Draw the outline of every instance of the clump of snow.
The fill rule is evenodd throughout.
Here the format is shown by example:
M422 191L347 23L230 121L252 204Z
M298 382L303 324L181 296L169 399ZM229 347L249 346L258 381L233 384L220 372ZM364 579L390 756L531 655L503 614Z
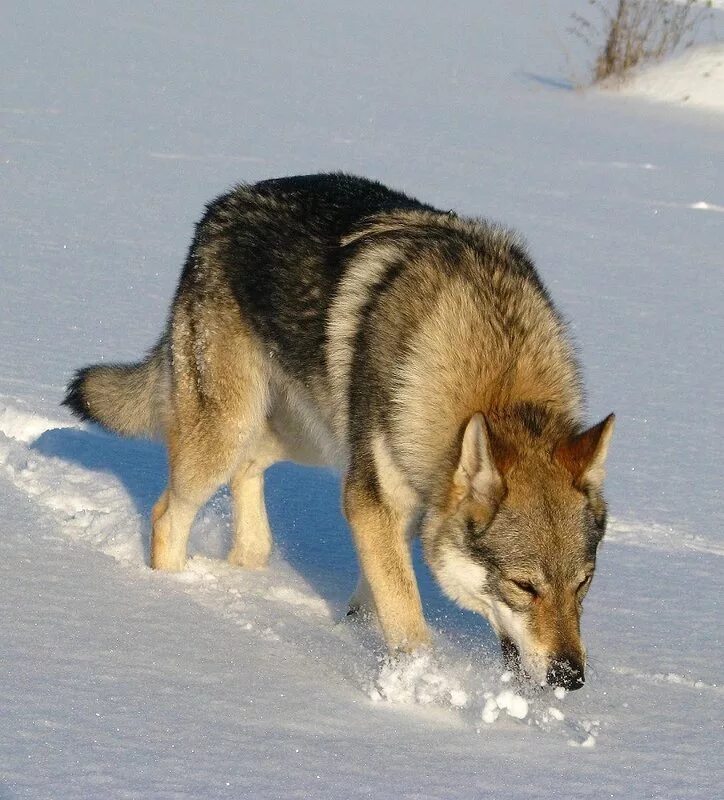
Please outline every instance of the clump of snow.
M568 742L570 746L577 747L586 748L590 748L594 747L596 743L596 738L592 735L588 735L582 742L578 742L572 739Z
M486 725L493 725L499 718L516 720L548 732L558 729L567 737L573 735L579 744L589 735L588 729L576 720L574 715L563 730L560 725L568 717L558 708L551 705L552 693L550 688L517 683L510 671L500 672L496 669L469 661L451 645L440 642L442 649L381 658L371 672L363 671L361 684L372 702L442 707L455 712L465 711L464 717L474 722L481 721Z
M691 48L678 57L653 65L648 65L637 70L621 84L610 83L607 88L615 88L623 94L645 98L652 101L697 107L724 113L724 42Z
M384 659L378 674L367 692L373 701L386 700L390 702L408 704L415 703L425 705L434 703L452 706L456 708L464 708L469 702L468 695L457 678L439 665L429 652L425 652Z
M529 706L528 701L523 697L509 689L506 689L494 696L490 692L486 696L486 702L481 715L483 722L490 724L494 723L498 718L500 711L505 710L508 716L518 719L524 719L528 716Z
M494 723L498 718L500 711L500 709L494 697L491 694L487 699L481 715L483 722L490 724Z
M505 690L496 697L496 703L502 709L506 710L507 714L517 719L524 719L528 713L528 703L526 699L510 690Z

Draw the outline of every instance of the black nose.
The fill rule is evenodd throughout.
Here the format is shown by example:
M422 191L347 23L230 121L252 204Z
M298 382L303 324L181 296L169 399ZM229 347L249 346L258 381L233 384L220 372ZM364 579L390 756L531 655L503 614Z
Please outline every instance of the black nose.
M583 665L577 659L569 658L560 658L553 661L547 672L546 680L549 685L562 688L571 691L581 688L585 682Z

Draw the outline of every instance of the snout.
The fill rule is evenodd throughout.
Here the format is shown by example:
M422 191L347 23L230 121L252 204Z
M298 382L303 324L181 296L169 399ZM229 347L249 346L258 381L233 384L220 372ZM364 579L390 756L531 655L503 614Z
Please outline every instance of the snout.
M572 691L580 688L585 684L584 668L583 664L577 657L564 656L556 659L551 662L546 675L546 681L550 686L563 688L569 691Z

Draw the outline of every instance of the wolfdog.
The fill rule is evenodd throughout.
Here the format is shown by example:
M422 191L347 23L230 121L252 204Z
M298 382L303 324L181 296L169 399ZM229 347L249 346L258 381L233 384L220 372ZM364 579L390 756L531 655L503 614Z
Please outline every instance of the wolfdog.
M411 536L420 535L425 560L445 593L456 602L485 616L500 638L505 659L538 683L575 689L584 683L585 650L579 633L582 602L591 582L607 515L602 492L605 459L614 424L613 414L589 429L583 428L580 370L563 323L518 237L484 221L438 210L373 181L338 173L281 178L240 186L209 204L196 229L163 336L143 361L129 365L94 365L78 371L63 402L77 415L125 436L161 436L168 448L169 483L152 511L151 566L163 570L184 570L189 532L198 510L224 482L230 483L235 529L228 561L246 568L262 568L273 545L262 493L264 469L278 460L335 465L343 474L343 505L358 554L362 574L349 609L375 611L389 649L415 650L430 641L410 555Z

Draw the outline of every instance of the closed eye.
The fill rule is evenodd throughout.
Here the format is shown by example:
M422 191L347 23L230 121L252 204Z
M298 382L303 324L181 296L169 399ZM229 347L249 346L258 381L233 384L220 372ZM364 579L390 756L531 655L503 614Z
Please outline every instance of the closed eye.
M583 589L587 588L591 581L593 575L587 575L581 582L578 586L576 590L577 593L581 592Z
M533 598L538 597L539 593L536 589L530 582L524 581L519 581L514 580L510 581L521 591L529 595Z

